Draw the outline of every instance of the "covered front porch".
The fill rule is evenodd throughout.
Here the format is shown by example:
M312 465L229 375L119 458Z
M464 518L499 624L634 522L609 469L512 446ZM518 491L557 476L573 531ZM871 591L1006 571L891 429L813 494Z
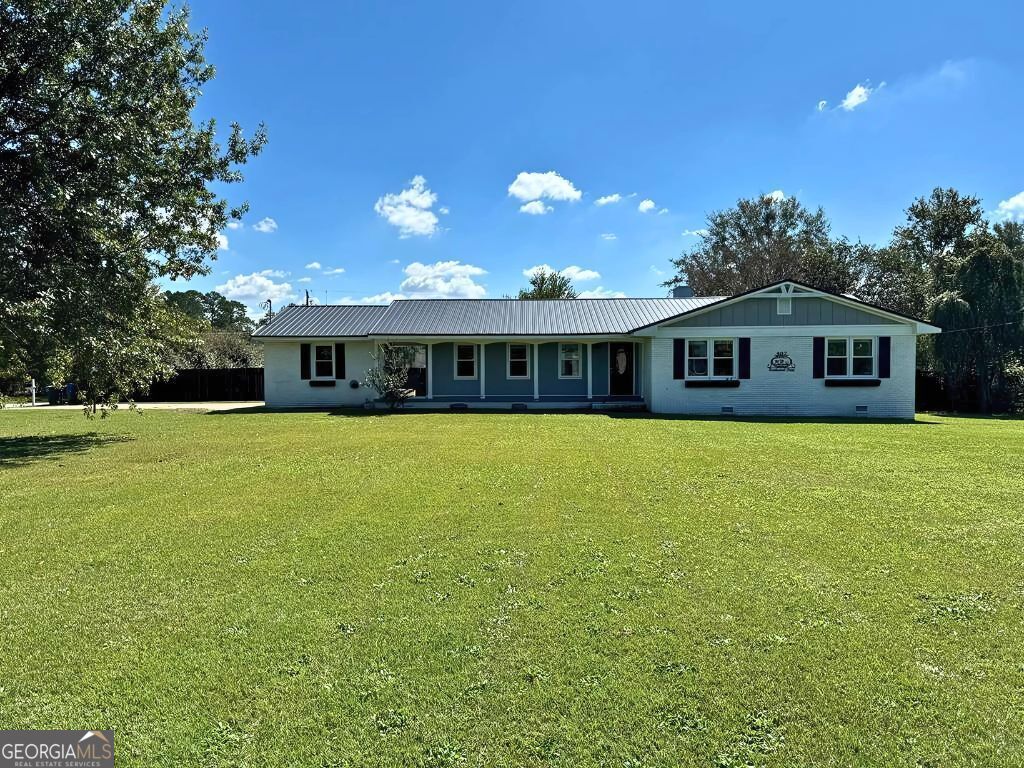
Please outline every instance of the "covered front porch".
M570 338L543 339L497 338L420 339L397 338L374 338L378 345L389 344L411 348L413 364L409 374L409 388L416 393L408 402L407 407L576 408L637 406L645 401L645 375L646 349L644 341L631 338Z

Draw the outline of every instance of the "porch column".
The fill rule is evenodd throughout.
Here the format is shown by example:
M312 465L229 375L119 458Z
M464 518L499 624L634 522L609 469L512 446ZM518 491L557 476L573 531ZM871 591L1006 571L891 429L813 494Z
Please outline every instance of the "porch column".
M533 364L532 368L534 391L534 400L539 400L539 345L535 343L533 345Z
M593 388L592 384L593 380L593 356L592 354L593 342L587 342L587 359L586 363L587 377L587 399L593 399Z
M433 342L428 342L427 347L427 371L426 396L428 400L432 400L433 396L433 388L432 384L434 363L433 356Z
M483 400L486 396L486 364L486 344L482 342L479 346L479 358L478 362L479 370L480 392L480 399Z

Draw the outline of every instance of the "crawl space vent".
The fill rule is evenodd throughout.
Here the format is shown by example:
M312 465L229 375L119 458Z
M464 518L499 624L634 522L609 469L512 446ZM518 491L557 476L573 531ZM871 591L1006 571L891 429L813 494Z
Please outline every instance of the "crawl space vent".
M857 413L867 413L868 411L868 406L866 405L857 405L856 404L855 409Z
M721 406L721 414L734 414L734 406Z

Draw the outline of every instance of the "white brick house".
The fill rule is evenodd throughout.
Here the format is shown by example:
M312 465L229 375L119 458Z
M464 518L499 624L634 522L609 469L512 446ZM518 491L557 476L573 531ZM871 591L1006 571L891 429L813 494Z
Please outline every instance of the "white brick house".
M617 407L643 404L654 413L914 418L916 336L940 332L932 325L867 304L851 296L831 294L790 280L731 297L678 297L670 299L514 300L406 300L383 306L290 306L254 335L265 344L265 390L268 407L377 406L377 394L362 384L379 344L409 345L415 358L408 385L415 393L408 407L537 408Z

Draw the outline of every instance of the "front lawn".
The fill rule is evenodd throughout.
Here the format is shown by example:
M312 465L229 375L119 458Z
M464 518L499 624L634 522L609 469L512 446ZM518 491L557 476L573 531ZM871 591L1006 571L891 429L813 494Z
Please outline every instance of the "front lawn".
M923 417L916 423L796 423L547 415L118 412L111 420L86 421L78 411L0 411L0 728L115 728L119 766L576 765L639 766L1012 765L1024 762L1024 421Z

